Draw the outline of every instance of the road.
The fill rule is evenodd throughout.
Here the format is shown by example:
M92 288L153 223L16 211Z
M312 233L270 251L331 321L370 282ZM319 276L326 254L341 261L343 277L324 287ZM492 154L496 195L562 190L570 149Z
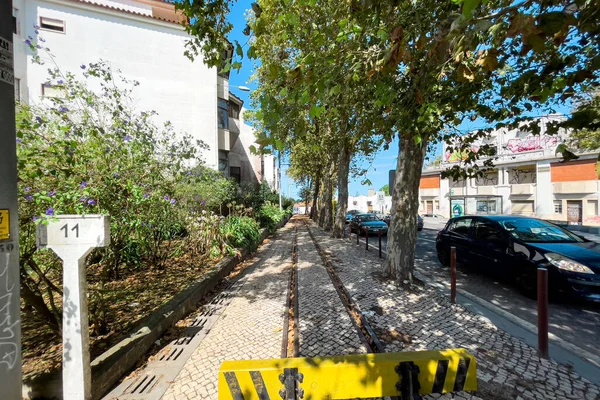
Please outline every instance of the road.
M577 302L558 299L553 299L549 306L549 331L560 338L595 355L600 356L600 348L597 343L600 336L600 304ZM479 269L471 267L458 266L457 287L497 306L519 318L537 326L537 302L521 294L511 281L504 281L485 274ZM430 279L447 285L449 280L449 268L443 266L438 262L435 244L437 231L425 229L418 233L415 264L416 270ZM370 237L370 245L377 247L377 237ZM383 237L382 242L384 252L387 242L387 237ZM360 236L360 242L364 246L364 236ZM351 236L355 241L355 234Z

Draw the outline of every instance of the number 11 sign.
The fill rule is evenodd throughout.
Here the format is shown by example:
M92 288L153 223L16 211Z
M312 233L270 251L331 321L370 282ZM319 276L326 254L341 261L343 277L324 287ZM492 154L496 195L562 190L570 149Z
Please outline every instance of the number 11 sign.
M89 344L88 316L85 258L94 248L107 246L110 242L109 217L101 215L58 215L55 219L47 224L40 224L37 228L37 247L52 249L63 261L63 327L62 331L63 347L63 399L68 400L86 400L91 399L91 378Z

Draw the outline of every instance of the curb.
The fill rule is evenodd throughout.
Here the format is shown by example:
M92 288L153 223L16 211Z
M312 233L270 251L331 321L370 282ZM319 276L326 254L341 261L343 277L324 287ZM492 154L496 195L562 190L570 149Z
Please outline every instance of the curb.
M286 224L290 218L286 217L272 232L267 229L261 229L261 239L253 245L246 248L238 249L238 254L225 257L200 279L178 293L173 298L146 317L138 324L136 328L131 330L131 334L93 360L91 364L92 374L92 393L93 399L99 399L113 387L143 357L153 344L157 340L171 327L195 308L196 304L211 291L232 271L234 267L260 246L269 235ZM62 369L40 375L30 380L24 380L22 391L23 398L31 399L40 398L62 398Z
M513 315L505 310L462 289L457 289L457 292L466 298L477 303L483 307L499 315L533 334L538 335L537 326L531 323ZM556 345L576 355L584 360L589 362L600 368L600 357L578 347L551 333L548 333L548 338Z

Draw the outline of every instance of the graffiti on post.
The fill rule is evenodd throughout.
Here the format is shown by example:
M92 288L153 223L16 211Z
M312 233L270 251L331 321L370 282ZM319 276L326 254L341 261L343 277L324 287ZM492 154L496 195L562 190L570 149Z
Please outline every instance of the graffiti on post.
M14 369L19 358L19 345L17 335L14 328L19 326L20 320L11 316L11 311L13 307L13 301L19 301L18 295L14 300L15 289L18 289L15 284L9 281L10 250L2 253L3 262L0 265L0 293L4 293L0 297L0 365L5 365L10 370Z
M518 153L539 150L549 149L559 144L559 138L555 136L543 135L532 135L522 138L510 139L507 144L507 148L513 153Z

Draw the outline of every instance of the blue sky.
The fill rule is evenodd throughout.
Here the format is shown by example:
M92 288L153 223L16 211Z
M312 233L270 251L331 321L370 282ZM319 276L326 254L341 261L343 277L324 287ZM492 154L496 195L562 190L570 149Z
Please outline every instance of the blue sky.
M354 178L350 176L349 185L349 195L367 194L369 187L377 190L388 183L389 170L396 168L398 152L398 141L394 140L390 145L388 150L382 150L376 157L372 164L362 163L359 168L368 169L366 176ZM229 16L229 21L233 23L234 27L228 38L232 41L236 40L242 45L246 43L248 39L242 32L246 25L245 15L247 10L251 7L252 0L238 0L234 5ZM245 58L242 63L242 67L239 72L232 70L229 81L231 86L248 86L251 90L257 88L255 84L249 82L255 63ZM282 189L284 196L290 193L291 197L297 198L297 188L294 182L284 173L288 166L282 165ZM485 127L481 122L468 120L458 127L463 133ZM231 88L232 93L244 100L245 108L250 108L250 93L241 91L235 88ZM569 113L569 106L560 106L557 111L563 113ZM366 179L371 180L371 185L364 185L360 183ZM441 153L441 145L438 144L436 154Z

